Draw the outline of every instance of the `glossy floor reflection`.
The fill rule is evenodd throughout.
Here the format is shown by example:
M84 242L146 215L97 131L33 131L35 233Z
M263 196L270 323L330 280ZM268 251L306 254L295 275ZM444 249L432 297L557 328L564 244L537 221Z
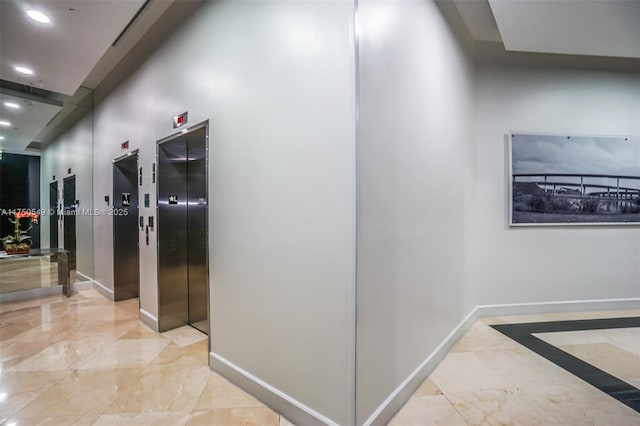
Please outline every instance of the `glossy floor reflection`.
M214 372L207 365L207 339L201 333L189 328L158 334L138 321L138 299L114 303L110 302L93 290L83 290L68 298L60 296L0 305L0 424L4 426L46 425L279 425L281 420L279 415Z
M60 296L0 305L0 426L39 425L248 425L292 426L288 421L208 368L207 363L207 339L194 329L184 328L158 334L138 321L138 299L113 304L93 290L84 290L68 298ZM475 324L392 420L390 425L640 425L640 414L491 328L489 324L639 316L640 311L614 311L485 318ZM626 329L552 333L540 333L539 337L623 379L636 387L640 385L640 329Z
M489 324L498 324L639 316L640 310L585 312L487 318L479 320L450 352L432 374L391 421L390 425L619 425L640 425L640 414L623 404L490 327ZM640 385L640 330L636 328L537 334L540 338L626 381L636 387Z
M8 293L13 292L53 286L57 285L58 275L57 262L51 260L51 256L45 256L41 257L7 258L0 258L0 293Z
M7 258L0 254L0 294L7 295L10 293L17 293L45 288L58 286L58 265L56 260L51 256L35 256L12 258ZM80 274L76 270L72 270L69 275L70 283L75 283L86 282L86 278Z

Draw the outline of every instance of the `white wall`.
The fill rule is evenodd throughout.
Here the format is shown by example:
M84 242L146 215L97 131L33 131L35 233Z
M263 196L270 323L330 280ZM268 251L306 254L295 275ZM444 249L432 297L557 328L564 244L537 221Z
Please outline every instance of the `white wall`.
M508 228L508 160L505 134L509 132L536 132L558 134L615 135L640 135L640 75L534 68L480 67L476 76L475 198L468 241L470 250L467 259L468 302L473 305L626 298L640 297L640 228L616 226Z
M129 139L132 149L139 149L141 165L145 171L141 197L148 191L155 207L155 190L149 172L155 159L156 141L173 133L171 117L188 109L190 124L210 120L209 184L211 304L211 351L337 423L351 424L352 332L355 241L354 66L352 39L353 5L349 2L267 2L210 2L95 109L95 207L104 207L103 197L112 192L112 159L120 154L120 143ZM96 218L95 247L96 279L109 288L113 287L111 217ZM157 316L156 243L152 233L150 246L141 245L141 302L143 310ZM142 216L155 215L155 209L141 209Z
M405 379L430 355L464 316L464 290L465 210L471 176L473 84L473 67L470 59L456 39L435 3L430 1L360 1L358 15L360 25L360 104L358 161L357 403L357 423L362 424Z
M359 1L359 115L357 157L355 142L355 61L352 42L354 16L352 2L209 2L95 109L94 208L105 208L104 195L112 196L112 159L121 155L120 144L129 139L132 150L139 149L144 174L140 197L150 192L152 208L141 207L140 215L155 215L155 190L150 171L156 155L156 141L172 134L171 117L188 109L191 124L210 120L209 181L210 223L211 351L336 423L349 424L365 422L476 305L640 297L640 229L627 227L602 227L511 229L507 228L507 161L504 134L510 131L583 134L640 134L640 82L638 76L522 68L475 68L433 1ZM53 170L83 169L73 158L85 158L87 123L82 123L43 154L43 206L48 203L47 185ZM95 279L108 288L113 288L112 217L99 216L94 219ZM158 315L156 237L154 232L147 247L141 234L141 308L152 316ZM357 369L354 373L354 287L357 274ZM42 226L43 241L48 241L48 227Z
M89 277L93 277L93 218L89 215L81 214L81 210L93 208L93 172L92 161L93 139L93 113L88 113L72 128L55 141L44 148L41 157L41 198L40 202L43 209L49 210L49 186L54 175L58 183L58 191L62 190L64 178L76 175L76 199L80 202L79 207L80 211L76 219L77 271ZM41 217L41 246L49 249L51 218L48 214ZM59 246L63 246L64 236L60 231L58 236ZM72 168L72 173L68 174L68 168Z

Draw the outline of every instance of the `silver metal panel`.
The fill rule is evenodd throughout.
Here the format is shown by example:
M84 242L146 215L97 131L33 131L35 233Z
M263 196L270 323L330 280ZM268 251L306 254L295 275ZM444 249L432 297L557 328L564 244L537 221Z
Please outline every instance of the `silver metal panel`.
M159 304L158 319L160 332L166 330L188 324L206 333L209 329L208 312L207 185L207 125L194 127L191 132L177 135L158 144L157 186L158 200L158 294Z
M112 205L113 209L114 267L114 301L138 297L140 280L139 265L138 196L138 153L123 158L113 164L113 190Z
M188 277L187 226L187 178L186 145L184 136L180 136L175 139L159 145L157 178L158 186L158 216L157 220L158 244L158 295L159 299L158 314L159 331L163 331L188 324Z
M77 211L76 198L76 177L74 176L63 179L63 213L64 235L64 249L69 251L69 259L68 263L71 270L76 270L76 248L77 244L76 231L76 215Z
M189 322L193 326L203 332L208 334L209 330L208 313L207 236L207 199L206 128L202 128L186 134L187 152L187 181L188 203L187 215L188 265Z
M68 260L68 251L64 250L58 253L56 257L58 264L58 284L62 286L64 296L70 297L72 293L72 289L70 277L70 272Z
M49 189L49 229L50 227L49 246L51 248L57 248L59 244L58 241L58 223L59 219L58 212L58 181L50 182Z

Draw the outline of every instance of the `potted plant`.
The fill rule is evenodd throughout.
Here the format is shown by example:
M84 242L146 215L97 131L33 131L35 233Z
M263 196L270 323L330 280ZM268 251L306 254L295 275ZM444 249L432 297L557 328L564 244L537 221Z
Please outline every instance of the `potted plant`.
M19 211L14 213L14 219L9 219L10 222L14 224L14 233L3 238L2 243L7 254L27 254L30 252L31 238L28 234L33 227L33 223L37 223L39 214L27 211ZM26 230L22 230L20 220L24 218L29 218L29 226Z

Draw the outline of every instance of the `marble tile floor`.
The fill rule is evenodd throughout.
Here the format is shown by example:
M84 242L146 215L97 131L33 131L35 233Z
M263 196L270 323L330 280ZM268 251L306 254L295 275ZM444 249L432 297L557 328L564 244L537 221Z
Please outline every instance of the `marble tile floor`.
M57 296L0 305L0 426L41 425L256 425L293 426L288 421L208 368L207 363L207 339L194 329L184 328L158 334L138 322L138 299L112 303L93 290L83 290L68 298ZM640 425L640 415L636 412L491 328L489 324L632 316L640 316L640 311L613 311L489 318L478 320L391 421L390 425ZM599 368L622 368L628 382L640 387L640 377L635 377L640 339L637 329L584 332L557 333L542 337L595 363L602 357L608 358Z
M491 324L499 324L640 316L640 310L620 310L484 318L478 320L390 422L391 426L458 425L601 425L605 426L640 425L640 414L632 409L490 327ZM541 333L536 336L636 387L640 387L640 328L628 328L550 333Z
M189 327L158 334L138 321L138 299L112 303L93 290L83 290L68 298L57 296L0 305L0 426L65 425L272 425L289 424L276 413L208 368L208 344L206 336Z

